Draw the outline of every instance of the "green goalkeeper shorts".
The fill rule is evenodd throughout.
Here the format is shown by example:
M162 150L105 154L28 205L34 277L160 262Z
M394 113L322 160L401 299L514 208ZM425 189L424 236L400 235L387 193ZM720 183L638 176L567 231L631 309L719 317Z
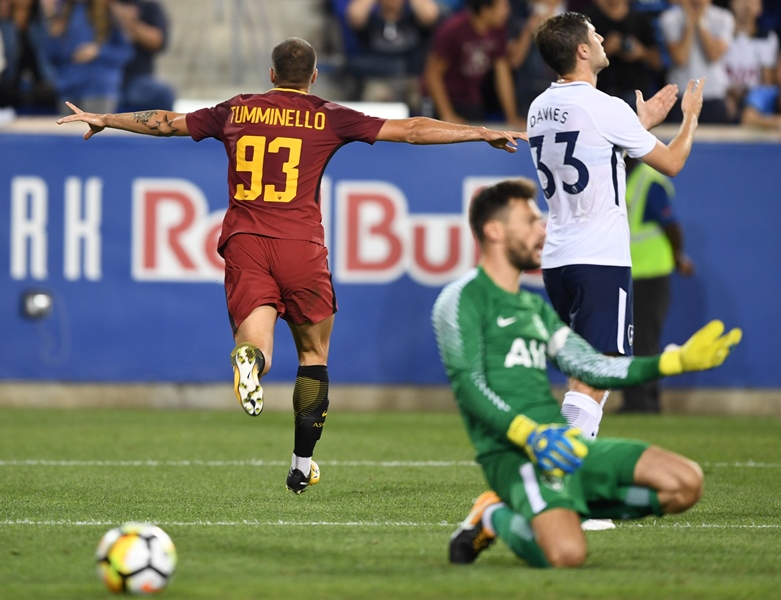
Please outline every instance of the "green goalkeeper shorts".
M545 475L520 449L481 457L480 462L489 485L509 507L529 521L539 513L554 508L562 508L575 511L585 518L590 516L592 507L621 504L626 495L627 488L634 485L634 469L640 457L650 444L638 441L613 438L599 438L593 441L586 441L589 451L581 468L574 473L561 478Z

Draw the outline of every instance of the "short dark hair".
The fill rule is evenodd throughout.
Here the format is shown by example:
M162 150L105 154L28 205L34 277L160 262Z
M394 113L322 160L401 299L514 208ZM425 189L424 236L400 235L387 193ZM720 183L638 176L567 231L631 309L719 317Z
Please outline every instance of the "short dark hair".
M316 66L317 56L313 47L305 40L295 37L291 37L278 44L272 51L272 66L276 74L278 83L301 85L308 85Z
M472 230L479 243L483 242L485 238L484 227L487 222L501 217L501 213L505 212L512 199L536 200L537 192L537 185L530 179L521 177L514 180L503 181L481 190L472 200L469 211L469 219Z
M591 21L588 16L575 12L566 12L544 20L534 32L534 41L544 60L558 76L570 74L576 67L577 51L579 44L589 44L589 30L588 25Z

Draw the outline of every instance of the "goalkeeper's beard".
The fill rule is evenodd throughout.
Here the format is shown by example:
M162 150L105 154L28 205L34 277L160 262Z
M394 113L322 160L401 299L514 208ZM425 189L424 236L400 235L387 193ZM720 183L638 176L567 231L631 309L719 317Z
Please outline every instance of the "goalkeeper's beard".
M508 247L506 251L506 256L511 265L520 271L526 271L538 269L541 265L539 258L539 250L535 248L531 250Z

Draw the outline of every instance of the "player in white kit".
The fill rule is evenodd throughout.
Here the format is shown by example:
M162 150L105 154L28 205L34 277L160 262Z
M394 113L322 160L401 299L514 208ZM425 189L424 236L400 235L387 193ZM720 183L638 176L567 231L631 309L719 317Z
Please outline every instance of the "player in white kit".
M690 81L680 102L684 117L676 137L667 145L647 131L662 122L676 101L678 86L668 85L647 102L637 93L637 115L625 101L596 90L597 74L609 64L601 38L587 17L579 13L567 12L543 21L533 39L546 63L558 74L559 79L533 101L528 114L528 131L531 154L549 209L546 240L541 258L546 291L561 319L603 354L632 354L632 298L630 238L625 201L626 184L624 154L640 160L671 177L682 169L690 152L702 104L702 80ZM568 422L589 437L596 437L608 391L592 388L572 378L561 409Z

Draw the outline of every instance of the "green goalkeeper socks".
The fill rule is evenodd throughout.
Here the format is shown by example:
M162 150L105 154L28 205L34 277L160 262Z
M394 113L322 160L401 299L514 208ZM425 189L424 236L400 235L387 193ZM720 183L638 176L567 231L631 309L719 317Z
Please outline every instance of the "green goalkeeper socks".
M650 488L635 485L619 488L620 501L589 502L589 517L597 519L603 518L622 519L638 519L650 515L662 516L664 514L656 491Z
M503 540L518 557L524 560L534 567L551 567L535 539L531 526L521 515L514 512L506 506L500 506L491 515L491 524L498 537Z
M551 567L536 540L532 527L526 519L505 505L501 505L490 514L490 524L499 538L503 540L517 556L533 567ZM636 519L653 514L661 516L663 512L656 491L649 488L638 486L627 486L619 490L620 501L589 503L590 518Z

